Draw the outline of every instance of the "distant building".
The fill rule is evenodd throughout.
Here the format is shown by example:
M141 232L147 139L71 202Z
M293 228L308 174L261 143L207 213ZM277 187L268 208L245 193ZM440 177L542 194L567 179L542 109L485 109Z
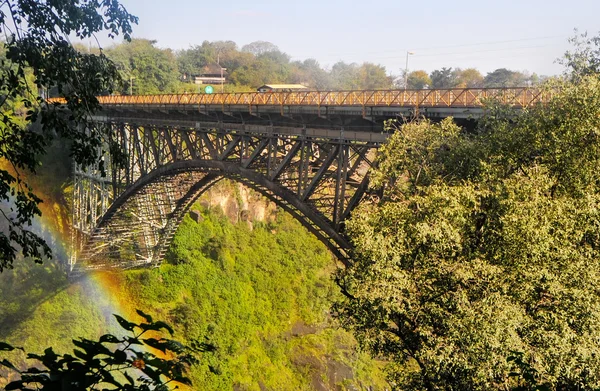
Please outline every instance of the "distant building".
M194 74L190 75L189 82L196 84L226 84L228 74L226 68L222 68L217 64L210 64L204 67L203 67L200 74ZM187 80L187 75L184 75L184 80Z
M270 84L268 85L263 85L256 90L259 92L285 92L300 91L309 90L306 86L299 84Z

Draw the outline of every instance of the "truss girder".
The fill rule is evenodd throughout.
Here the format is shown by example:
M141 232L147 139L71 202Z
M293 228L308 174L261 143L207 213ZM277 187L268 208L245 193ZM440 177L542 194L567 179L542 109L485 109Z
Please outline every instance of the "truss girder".
M132 267L155 264L161 260L182 218L198 196L220 178L229 177L250 185L289 211L330 248L341 259L345 261L349 245L343 234L343 222L360 200L367 188L367 173L379 144L367 141L346 140L341 137L309 137L304 132L274 133L272 127L266 126L258 131L212 129L199 126L192 128L132 124L115 121L97 125L112 127L111 134L125 156L125 163L118 168L108 153L104 152L103 163L84 168L75 167L73 218L74 234L74 255L71 267L101 268L112 267Z
M407 90L367 90L345 91L302 91L265 93L255 92L208 94L184 94L149 95L101 96L97 98L104 107L145 107L178 110L191 106L196 107L199 112L207 111L208 107L222 107L221 113L228 113L227 108L233 106L246 106L249 112L258 111L261 106L278 107L283 115L285 108L301 106L313 106L319 109L338 106L373 107L482 107L485 100L495 99L504 104L516 107L526 107L538 104L546 104L552 97L554 91L535 87L508 87L506 88L462 88ZM63 103L63 98L52 98L48 102Z

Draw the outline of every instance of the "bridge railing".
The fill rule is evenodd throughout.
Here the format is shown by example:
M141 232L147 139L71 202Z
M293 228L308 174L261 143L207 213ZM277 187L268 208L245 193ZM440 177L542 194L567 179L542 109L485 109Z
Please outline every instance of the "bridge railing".
M338 106L385 107L481 107L486 100L493 99L505 104L517 107L526 107L541 103L546 103L551 99L552 91L547 89L529 88L466 88L415 90L378 90L281 92L263 93L257 92L235 93L196 94L118 95L97 97L101 104L110 106L125 105L167 106L178 105L245 105L252 106L259 105L282 106ZM50 102L61 102L61 98L52 98Z

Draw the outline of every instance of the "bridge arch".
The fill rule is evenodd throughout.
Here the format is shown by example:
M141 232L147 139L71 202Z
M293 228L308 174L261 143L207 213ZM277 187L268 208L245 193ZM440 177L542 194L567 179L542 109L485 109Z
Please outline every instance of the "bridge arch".
M91 267L125 267L154 264L159 261L183 215L198 196L220 178L228 177L253 187L291 213L343 260L349 245L341 232L344 221L368 188L368 172L377 148L389 138L383 124L388 118L423 115L436 120L450 116L468 121L483 114L483 100L495 98L517 109L546 102L552 92L526 88L507 89L477 89L342 91L290 93L191 94L146 96L109 96L100 98L102 109L93 119L109 140L99 153L105 155L102 162L90 167L75 167L73 203L73 248L70 266L87 264Z
M348 260L346 252L349 248L349 243L343 235L337 231L320 215L312 209L290 190L250 169L241 167L233 162L194 160L186 160L164 165L141 177L118 197L99 220L96 227L83 247L79 257L86 260L86 268L100 268L111 267L128 268L156 264L163 258L181 221L198 198L215 183L224 178L228 178L242 183L256 190L291 214L330 249L343 262L347 264Z
M112 141L102 148L103 160L94 166L75 167L73 205L73 249L69 268L125 268L157 264L162 258L182 218L200 194L221 178L230 178L245 184L261 193L292 214L333 252L343 262L347 261L348 242L342 233L343 223L368 189L368 172L378 147L387 138L386 134L368 131L299 127L274 127L270 125L255 125L157 119L148 114L148 118L98 118L97 124Z

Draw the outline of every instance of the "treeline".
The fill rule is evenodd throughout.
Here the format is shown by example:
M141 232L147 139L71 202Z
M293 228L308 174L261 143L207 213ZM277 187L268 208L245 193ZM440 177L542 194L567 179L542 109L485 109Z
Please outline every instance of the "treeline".
M224 87L225 92L255 91L260 85L284 83L303 84L312 89L321 90L375 89L410 88L495 87L526 86L540 83L540 77L502 68L483 76L478 70L472 68L466 69L443 68L430 73L420 70L411 72L407 75L396 76L389 74L384 66L368 62L360 64L340 61L326 70L314 58L301 61L292 61L291 56L283 52L274 44L262 41L254 42L239 48L235 42L229 41L204 42L188 49L177 51L156 47L156 41L145 39L134 40L107 48L103 52L117 64L123 80L116 93L125 94L143 94L197 92L202 90L201 86L192 83L193 76L206 73L208 68L223 67L228 82ZM77 50L86 51L91 50L84 45L76 44Z
M418 70L408 73L405 80L407 88L413 89L434 88L490 88L513 87L525 87L539 84L547 78L546 76L539 76L535 73L531 74L524 72L515 71L504 68L500 68L488 73L484 76L475 68L462 69L458 68L453 69L445 67L439 70L435 70L429 74L423 70Z

